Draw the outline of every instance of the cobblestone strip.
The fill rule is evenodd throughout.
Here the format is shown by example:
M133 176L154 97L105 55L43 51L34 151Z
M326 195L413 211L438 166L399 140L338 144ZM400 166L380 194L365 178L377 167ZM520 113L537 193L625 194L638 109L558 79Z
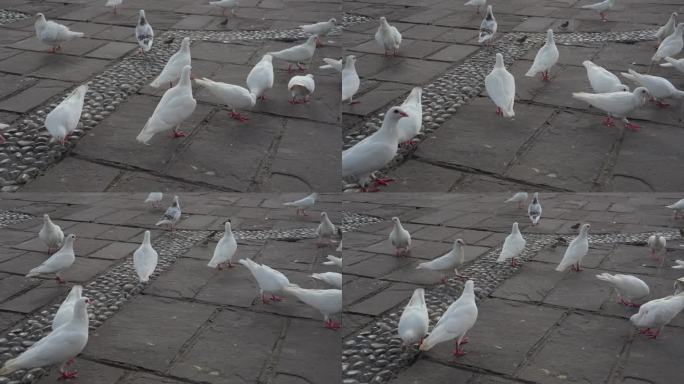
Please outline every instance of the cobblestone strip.
M422 96L423 120L421 131L414 139L417 144L437 129L457 112L457 108L463 105L481 93L484 87L484 79L493 66L495 53L501 53L508 68L518 59L545 40L545 34L535 33L508 33L498 40L493 47L484 47L461 63L449 69L443 74L424 86ZM640 31L596 33L561 33L555 35L556 43L566 45L588 43L617 42L629 42L653 40L655 36L655 30L638 30ZM368 116L365 122L348 129L344 134L343 147L347 149L373 133L381 126L385 107L377 114ZM416 150L415 146L400 149L396 157L384 170L389 170L400 164ZM400 105L407 95L403 95L393 101L390 105Z
M296 39L306 37L300 29L289 30L235 31L228 32L175 30L164 33L148 54L143 55L133 52L87 82L89 89L86 95L82 116L77 128L65 146L53 140L44 127L44 121L47 114L69 95L70 91L51 99L38 109L20 119L5 130L3 134L6 139L6 144L0 146L0 185L5 192L15 191L22 185L36 177L39 173L66 156L69 149L75 145L77 141L102 120L112 113L133 94L137 92L159 73L171 55L178 50L182 38L187 36L194 40L217 41L227 43L231 41L274 39ZM368 21L366 18L346 14L343 25L351 25ZM339 34L343 27L337 27L335 33Z
M268 239L279 240L295 240L316 238L315 228L296 228L285 230L237 230L233 231L236 239L249 240L264 240ZM376 217L347 212L343 212L342 222L339 226L343 233L355 230L362 226L377 223L384 220ZM219 231L212 236L214 240L220 239L223 235L223 231Z
M30 15L20 12L12 11L10 10L0 9L0 25L10 24L10 23L30 17Z
M385 383L400 370L415 360L418 354L417 348L403 349L396 331L401 313L411 294L407 293L407 300L377 320L370 326L347 337L343 343L342 360L343 384L376 383ZM475 282L475 292L479 299L487 297L504 281L519 271L520 267L512 268L506 263L496 263L501 247L497 247L485 255L473 261L461 272ZM435 324L443 312L462 293L463 281L451 277L447 283L425 291L425 298L430 315L430 324ZM558 242L560 237L567 241L576 236L527 234L523 236L527 241L526 247L520 257L522 265L543 248ZM643 244L653 232L633 234L598 234L589 236L590 245L622 243ZM669 239L681 238L678 231L655 232Z
M15 212L6 210L2 210L0 213L0 228L6 227L12 225L21 223L29 220L34 219L34 216L22 213Z
M83 295L92 299L88 309L90 317L90 328L94 329L98 327L107 319L112 316L129 300L144 288L145 284L139 282L133 263L132 257L128 257L124 262L102 274L89 283L84 284ZM35 342L51 331L51 322L61 302L46 307L28 318L14 328L4 337L0 338L0 361L3 362L18 355ZM165 232L153 241L153 247L158 252L159 258L157 268L151 279L155 279L166 270L183 254L195 244L207 238L213 232L209 231L194 231L178 230L173 233ZM18 370L6 377L0 375L0 384L31 384L44 374L45 370L41 368L36 368L29 370Z

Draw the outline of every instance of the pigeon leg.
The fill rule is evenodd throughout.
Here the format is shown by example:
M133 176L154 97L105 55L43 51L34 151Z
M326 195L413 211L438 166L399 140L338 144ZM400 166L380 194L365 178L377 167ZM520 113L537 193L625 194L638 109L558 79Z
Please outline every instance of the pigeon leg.
M341 328L341 324L334 321L330 319L326 319L328 320L325 320L325 328L333 330L338 330Z
M503 113L500 107L497 107L496 111L496 115L501 116L503 116Z
M517 261L516 260L514 256L513 258L509 259L511 260L510 262L510 266L513 267L517 267L518 265Z
M263 293L261 293L261 297L263 305L264 304L269 304L270 301L269 300Z
M580 262L577 262L576 265L576 272L579 272L583 270L580 265Z
M113 9L113 13L116 14L117 14L117 6L114 6Z
M265 94L260 95L262 96L257 97L257 99L265 102L267 99Z
M184 137L188 135L185 132L178 130L178 126L177 126L173 129L172 134L173 132L173 138L175 138Z
M60 369L60 375L58 379L59 381L72 379L77 377L77 371L72 371L64 370Z
M461 349L460 344L458 340L456 340L455 343L455 348L452 354L456 357L464 356L466 354L462 348Z
M272 294L271 296L271 300L274 301L279 302L283 300L283 298L279 296Z
M605 15L604 16L604 12L600 12L601 21L603 22L607 22L608 21Z
M350 97L350 101L349 105L352 105L353 107L353 105L361 103L361 102L357 100L353 100L353 96L351 99Z
M292 71L291 64L288 64L288 74L292 73L293 69Z
M301 63L297 63L298 69L301 71L306 71L307 69L307 67Z
M228 263L228 268L232 268L236 267L231 263L233 262L229 260L227 263Z
M637 331L641 334L647 334L651 332L650 328L642 328Z
M445 274L441 279L442 280L440 280L442 284L446 284L448 282L448 278Z
M606 116L603 120L603 125L607 127L613 127L615 124L613 118L610 116Z
M374 179L374 183L377 187L377 185L388 186L390 182L393 182L394 180L395 179L387 178L376 178Z
M58 275L57 274L55 279L57 280L58 284L62 285L66 283L66 282L67 281L60 276Z

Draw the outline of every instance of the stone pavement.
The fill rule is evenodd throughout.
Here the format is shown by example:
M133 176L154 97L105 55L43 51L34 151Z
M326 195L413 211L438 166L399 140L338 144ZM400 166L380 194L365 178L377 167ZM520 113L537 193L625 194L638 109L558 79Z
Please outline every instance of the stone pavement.
M498 42L491 49L477 45L477 32L482 16L460 2L439 0L413 1L345 1L344 11L371 17L375 20L350 27L343 35L344 53L357 55L362 84L357 105L343 107L344 146L349 146L371 133L388 107L400 104L413 86L423 86L423 131L418 137L419 144L416 150L403 150L386 171L398 181L384 191L471 192L517 190L525 187L553 191L669 191L681 189L682 156L677 144L682 141L682 112L676 99L670 108L660 109L650 103L629 116L643 128L637 133L619 128L607 129L601 125L601 112L571 98L571 92L590 90L582 60L591 60L615 73L632 68L639 72L646 72L655 48L652 31L667 20L670 13L684 11L681 2L619 0L616 11L607 12L608 22L601 22L596 12L578 8L591 0L544 1L536 0L490 1L498 22ZM513 121L494 115L495 107L484 92L483 79L493 65L496 51L503 53L510 71L516 78L516 116ZM543 40L542 35L549 27L555 30L560 53L559 63L552 70L550 84L524 76ZM398 58L384 58L373 39L379 16L384 16L401 31L404 38ZM651 73L669 78L677 88L684 88L684 77L675 70L657 67Z
M344 266L345 336L343 347L343 382L348 383L501 383L675 383L681 380L682 370L678 363L684 358L684 348L679 341L684 334L684 315L679 315L655 341L638 334L627 318L636 311L616 303L616 295L594 275L604 272L633 274L647 282L651 289L650 300L672 294L673 280L683 276L681 270L670 269L676 259L684 259L683 241L679 231L683 224L664 206L682 197L675 194L587 194L541 193L543 216L538 226L532 227L524 211L501 202L508 196L501 194L381 194L345 194L344 210L376 215L386 220L345 235ZM457 237L466 242L466 265L458 271L474 279L479 310L478 321L469 333L470 341L465 347L466 355L455 360L451 354L452 343L444 343L427 352L418 353L416 346L403 350L395 332L399 317L414 288L425 287L432 326L444 310L461 292L462 282L452 276L446 284L440 284L440 274L415 270L417 263L446 254ZM584 272L555 272L569 239L576 236L576 223L590 223L590 251L583 263ZM514 221L518 221L527 243L522 266L515 268L496 262L500 248ZM392 216L398 216L413 238L410 257L397 258L388 240ZM653 233L660 233L668 238L664 265L661 269L649 256L645 241Z
M21 351L40 335L69 288L46 278L24 279L26 272L46 258L45 246L36 238L46 212L68 233L75 233L77 261L64 277L71 283L84 284L84 295L92 298L90 341L74 367L81 373L73 383L258 383L332 383L340 381L340 333L324 329L321 314L290 296L280 303L260 304L256 282L242 265L221 272L206 267L226 220L231 219L239 245L235 260L249 257L278 269L301 286L323 288L323 284L308 277L313 272L335 270L320 263L333 249L317 249L311 236L322 210L326 210L335 224L342 220L335 195L323 195L310 216L297 218L294 210L281 205L299 195L253 194L181 194L180 199L184 214L175 233L159 230L153 225L163 211L143 206L142 194L43 194L22 192L4 197L0 204L0 318L0 361L4 360ZM148 285L138 284L131 265L131 253L138 247L145 229L151 229L153 245L160 255L159 268ZM1 384L31 383L43 372L39 369L0 378ZM54 383L57 374L53 368L39 383Z
M244 86L247 73L263 54L300 43L305 37L297 26L334 17L342 24L341 2L337 0L311 2L279 0L242 0L234 18L222 18L220 8L187 0L124 2L116 15L104 3L79 0L51 1L3 0L0 18L0 121L11 125L4 133L9 142L0 148L0 181L7 191L25 184L24 191L124 191L159 190L193 191L202 190L239 191L339 191L339 170L341 141L339 126L339 76L317 68L322 57L341 57L338 36L331 36L326 46L317 50L310 72L315 75L316 89L310 104L293 106L288 103L287 84L290 78L282 63L276 63L275 86L268 94L269 100L247 111L251 120L243 125L227 117L225 108L203 90L193 87L198 103L195 113L181 127L190 137L174 140L158 134L148 147L135 142L135 138L156 106L163 91L146 86L158 73L185 35L192 38L193 75ZM66 147L50 142L43 124L45 114L74 87L85 82L91 83L81 124L75 135L81 138ZM38 11L86 36L67 43L59 54L49 54L34 36L33 15ZM143 58L138 53L133 31L139 9L144 9L156 36L154 49Z

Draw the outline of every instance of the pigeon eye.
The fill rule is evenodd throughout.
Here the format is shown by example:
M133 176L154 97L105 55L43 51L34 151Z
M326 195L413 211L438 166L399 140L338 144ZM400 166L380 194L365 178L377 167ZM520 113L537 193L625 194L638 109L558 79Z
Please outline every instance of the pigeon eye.
M398 111L396 110L392 111L395 113L398 113Z

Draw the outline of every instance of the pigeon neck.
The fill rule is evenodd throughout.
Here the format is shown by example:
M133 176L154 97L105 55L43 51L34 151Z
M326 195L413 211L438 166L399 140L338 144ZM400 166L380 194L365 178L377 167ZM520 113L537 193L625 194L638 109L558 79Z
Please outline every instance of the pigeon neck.
M355 62L351 60L347 60L344 65L344 69L353 69L355 72Z
M71 252L72 254L73 252L73 239L69 238L67 238L62 248L62 250Z
M147 245L151 245L150 239L150 235L147 231L144 236L143 244Z

